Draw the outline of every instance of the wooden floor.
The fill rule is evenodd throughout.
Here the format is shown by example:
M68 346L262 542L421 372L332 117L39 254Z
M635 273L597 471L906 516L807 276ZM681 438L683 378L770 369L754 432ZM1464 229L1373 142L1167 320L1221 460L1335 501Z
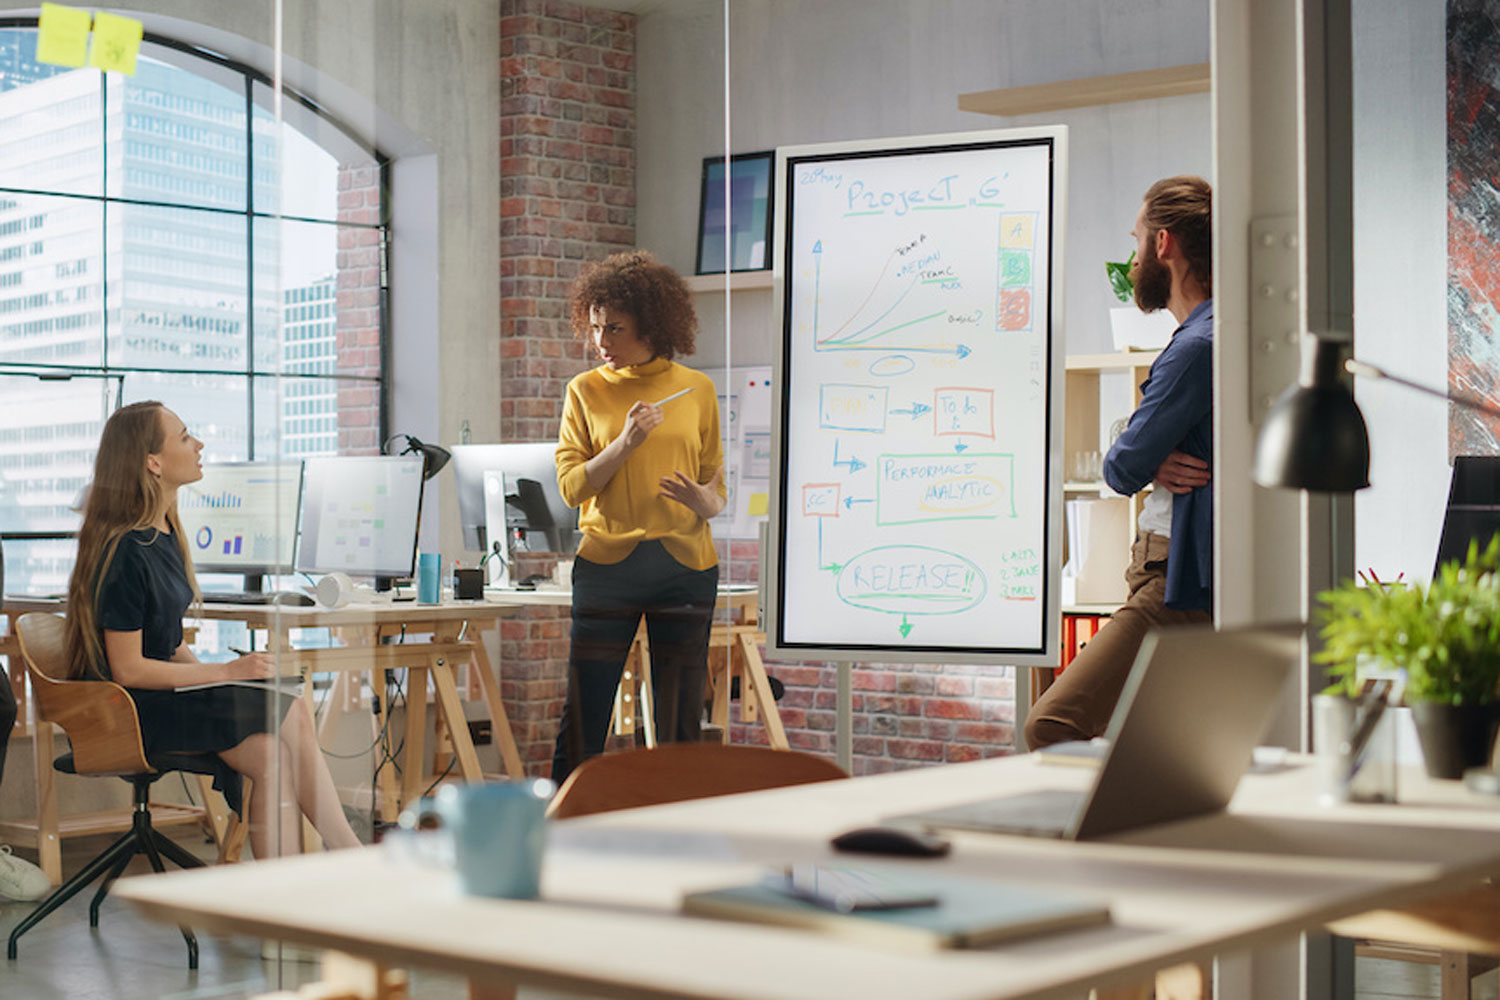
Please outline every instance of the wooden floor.
M125 904L106 900L98 930L87 927L88 892L84 892L21 939L18 962L0 964L0 999L15 1000L240 1000L275 989L291 989L316 977L316 965L293 961L278 963L262 960L260 940L200 936L200 970L188 971L185 946L176 929L136 919ZM1356 964L1356 1000L1439 1000L1438 970L1435 966L1360 957ZM454 977L414 970L411 995L426 1000L467 1000L466 984ZM74 872L110 842L108 837L68 840L64 850L64 871ZM0 937L4 937L35 905L0 900ZM1497 973L1492 971L1474 980L1473 1000L1497 1000ZM180 838L185 846L204 857L212 856L208 844L197 838ZM565 1000L555 994L525 989L522 1000Z

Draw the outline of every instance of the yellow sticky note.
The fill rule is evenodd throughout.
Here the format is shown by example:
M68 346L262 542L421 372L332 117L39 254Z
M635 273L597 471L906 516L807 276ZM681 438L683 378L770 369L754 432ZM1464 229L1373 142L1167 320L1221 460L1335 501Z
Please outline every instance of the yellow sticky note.
M748 498L748 512L749 516L762 516L768 513L768 493L751 493Z
M91 15L87 12L52 3L42 3L38 29L37 53L36 57L38 62L71 67L84 67L87 57Z
M99 11L94 20L93 42L89 54L89 65L107 71L115 71L127 75L135 75L137 57L143 38L143 25L141 21Z

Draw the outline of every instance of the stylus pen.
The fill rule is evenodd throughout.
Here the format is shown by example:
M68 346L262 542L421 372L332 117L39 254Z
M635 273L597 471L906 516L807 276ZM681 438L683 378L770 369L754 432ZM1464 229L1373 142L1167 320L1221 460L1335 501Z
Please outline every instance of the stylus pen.
M231 646L228 647L229 651L239 656L251 655L251 651Z
M696 387L690 386L668 396L652 404L658 407L691 391Z

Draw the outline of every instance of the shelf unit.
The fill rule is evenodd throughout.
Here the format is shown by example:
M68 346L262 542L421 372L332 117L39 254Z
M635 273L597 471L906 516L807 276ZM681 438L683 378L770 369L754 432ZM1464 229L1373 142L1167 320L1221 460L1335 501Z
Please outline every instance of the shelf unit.
M1075 108L1209 92L1211 85L1211 67L1208 62L1017 87L960 94L957 102L960 110L1008 117Z
M730 291L768 290L772 288L772 271L768 270L732 272L728 275ZM689 290L695 294L723 294L725 286L723 272L703 275L684 276Z
M1123 578L1143 494L1128 498L1115 495L1103 481L1070 480L1064 483L1064 500L1090 500L1103 506L1095 509L1094 518L1103 528L1104 535L1091 534L1089 545L1091 557L1083 573L1079 575L1076 595L1066 610L1088 608L1087 614L1119 606L1126 596ZM1100 425L1100 376L1114 372L1130 377L1132 409L1140 401L1140 388L1159 352L1152 351L1068 356L1065 363L1064 410L1064 470L1074 470L1078 455L1093 452L1102 460L1111 442L1104 440Z

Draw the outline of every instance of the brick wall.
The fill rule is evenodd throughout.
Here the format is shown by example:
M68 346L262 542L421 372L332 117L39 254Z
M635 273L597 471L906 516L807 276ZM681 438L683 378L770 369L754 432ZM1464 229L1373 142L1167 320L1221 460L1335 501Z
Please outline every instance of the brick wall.
M336 275L336 365L339 374L380 375L380 295L379 276L380 238L377 229L340 228L337 238ZM339 382L337 392L338 454L379 454L379 390L374 383ZM380 222L379 168L369 164L338 166L337 221L372 224Z
M1009 753L1014 730L1012 667L979 665L854 664L852 674L854 774L878 773L930 764L976 760ZM831 756L834 752L836 669L833 663L766 663L767 672L787 685L778 707L792 748ZM734 723L731 727L731 741L765 745L764 729L759 725Z
M567 291L582 262L635 246L635 150L634 16L552 0L503 0L501 7L501 265L502 435L506 441L555 440L567 381L591 363L565 316Z
M635 17L557 0L502 0L500 33L501 69L500 174L501 200L501 434L504 441L556 441L567 380L594 363L567 323L566 294L582 262L635 246ZM552 744L563 706L568 645L567 611L534 609L505 623L502 633L502 688L523 759L532 774L549 774ZM522 572L550 572L552 560L533 555Z

